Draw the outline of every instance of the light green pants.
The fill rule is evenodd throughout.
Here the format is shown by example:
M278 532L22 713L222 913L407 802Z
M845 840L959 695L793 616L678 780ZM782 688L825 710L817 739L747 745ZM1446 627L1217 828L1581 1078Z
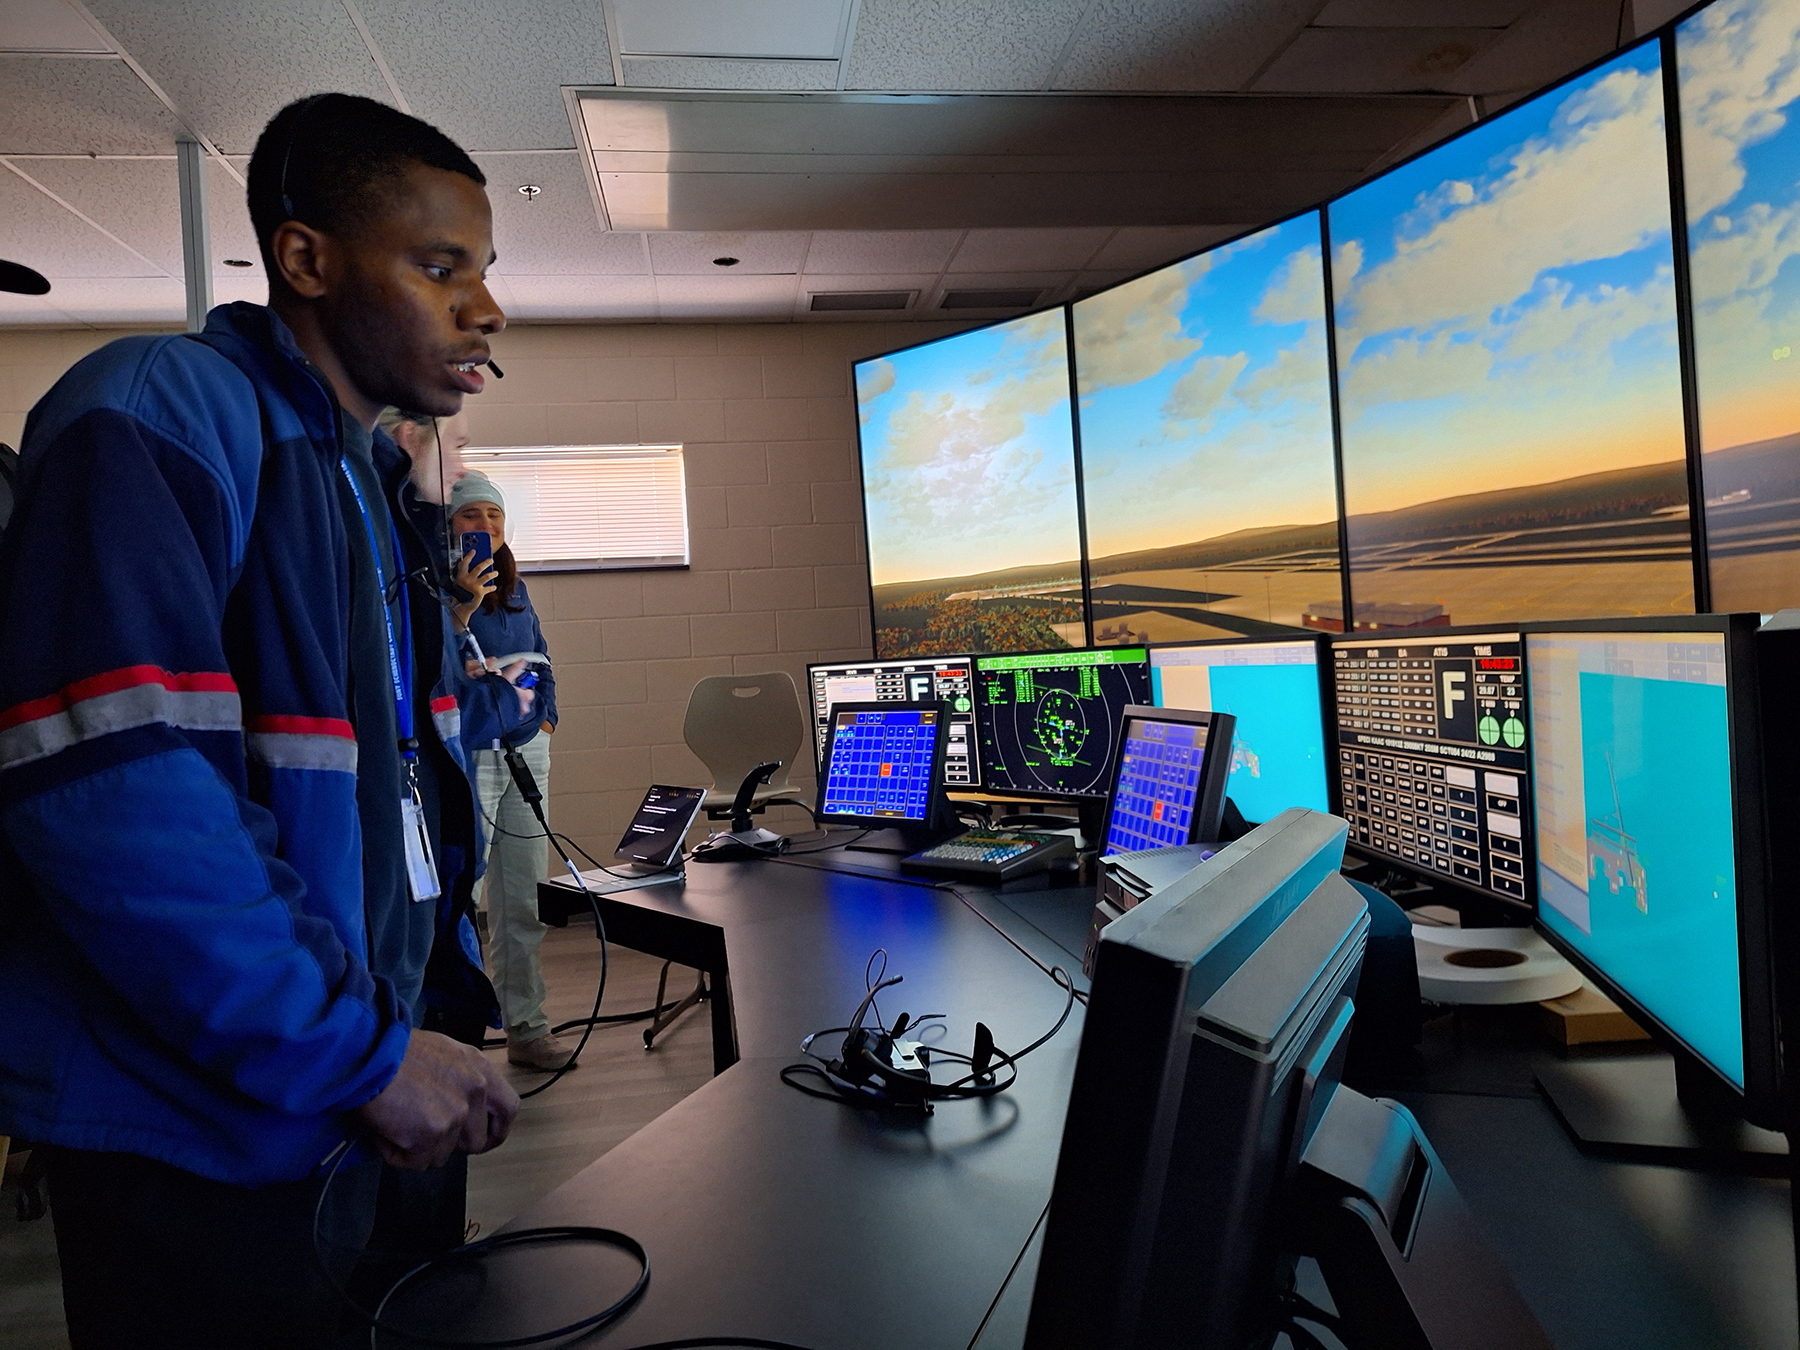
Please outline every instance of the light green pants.
M474 752L476 782L488 840L487 867L484 883L489 926L487 950L488 971L497 993L507 1034L513 1041L530 1041L546 1035L550 1026L542 1008L546 994L538 951L547 927L537 918L536 884L547 875L547 842L531 808L520 794L500 751L480 748ZM519 750L544 795L547 818L551 736L541 731Z

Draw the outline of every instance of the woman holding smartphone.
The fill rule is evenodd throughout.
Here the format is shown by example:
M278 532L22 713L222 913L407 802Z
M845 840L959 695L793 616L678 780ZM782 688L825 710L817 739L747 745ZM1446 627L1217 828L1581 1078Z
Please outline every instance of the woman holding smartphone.
M474 636L490 671L497 670L522 693L535 693L535 699L501 700L473 696L463 701L463 742L471 754L481 808L488 824L489 844L485 885L489 919L488 966L500 1001L511 1063L539 1071L554 1071L569 1061L574 1044L551 1034L542 1006L546 995L538 952L546 929L537 916L536 885L547 872L547 849L541 826L515 784L505 758L506 750L517 749L549 803L550 740L557 722L555 683L539 622L505 536L505 497L483 473L471 471L456 479L449 492L450 539L459 578L469 575L490 586L475 604L454 608L451 616Z

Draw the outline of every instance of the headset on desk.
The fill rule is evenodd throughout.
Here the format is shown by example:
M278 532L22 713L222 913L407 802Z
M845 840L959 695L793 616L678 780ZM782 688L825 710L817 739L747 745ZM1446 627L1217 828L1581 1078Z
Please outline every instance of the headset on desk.
M904 1039L906 1031L941 1018L942 1014L926 1014L913 1020L903 1011L890 1028L883 1025L876 999L881 991L903 983L904 976L885 977L887 952L879 948L870 958L865 973L867 992L847 1026L830 1028L810 1034L801 1043L809 1062L790 1064L779 1071L782 1082L811 1096L857 1106L891 1106L931 1111L935 1101L981 1100L1005 1092L1017 1082L1017 1062L1052 1039L1067 1022L1077 997L1072 977L1060 966L1051 969L1051 978L1068 992L1064 1008L1054 1025L1042 1036L1018 1052L1001 1051L985 1023L977 1022L969 1055ZM946 1084L933 1081L930 1070L933 1058L965 1066L969 1072ZM827 1059L810 1048L818 1037L839 1033L844 1036L838 1057ZM797 1080L804 1073L825 1081L824 1089ZM877 1026L866 1027L863 1020L873 1008ZM881 972L874 973L875 959L881 958Z

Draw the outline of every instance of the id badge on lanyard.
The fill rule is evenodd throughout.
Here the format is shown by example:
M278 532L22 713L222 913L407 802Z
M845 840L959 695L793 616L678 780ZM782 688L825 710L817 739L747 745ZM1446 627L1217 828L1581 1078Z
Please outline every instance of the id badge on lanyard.
M405 845L409 891L414 902L434 900L441 896L442 890L431 846L422 802L415 786L409 783L401 798L402 825ZM407 766L410 780L411 762Z
M401 633L396 635L391 606L387 598L387 584L373 522L357 481L346 460L339 462L368 530L380 606L386 630L390 674L396 706L396 723L400 738L402 785L400 800L402 832L409 892L413 902L436 900L442 892L417 781L416 741L413 735L411 671L411 625L404 584L400 592ZM393 540L396 564L402 566L403 555L396 528Z

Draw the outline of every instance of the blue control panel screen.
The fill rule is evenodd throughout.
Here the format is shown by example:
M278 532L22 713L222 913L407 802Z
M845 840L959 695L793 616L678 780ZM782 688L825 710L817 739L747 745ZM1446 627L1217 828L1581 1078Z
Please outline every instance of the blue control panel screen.
M1327 812L1327 762L1317 643L1298 641L1155 648L1150 653L1153 694L1155 706L1229 713L1236 718L1231 768L1226 791L1247 822L1262 823L1295 806Z
M1127 723L1118 779L1104 850L1108 854L1188 844L1196 807L1208 729L1202 725L1133 719Z
M1527 664L1535 745L1532 763L1538 863L1538 916L1545 925L1729 1080L1742 1087L1744 1072L1729 724L1724 640L1719 634L1662 632L1529 634Z
M925 822L929 812L938 715L936 710L900 709L876 712L837 711L834 715L826 770L827 778L821 815Z

